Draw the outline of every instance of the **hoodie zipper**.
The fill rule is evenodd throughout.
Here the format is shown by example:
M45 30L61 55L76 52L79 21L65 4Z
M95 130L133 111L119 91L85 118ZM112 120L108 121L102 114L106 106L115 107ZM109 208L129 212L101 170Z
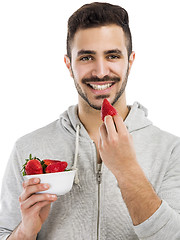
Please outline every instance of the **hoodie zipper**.
M99 240L100 234L99 227L100 229L100 207L101 193L100 195L101 191L101 188L102 174L101 170L102 166L101 162L100 164L97 164L97 175L98 191L98 207L97 222L97 240Z
M98 204L97 208L98 206L97 213L97 240L101 239L100 238L100 230L99 232L100 226L100 206L101 194L101 190L102 174L102 163L98 163L97 160L97 151L95 142L93 141L94 146L96 151L96 178L98 186Z

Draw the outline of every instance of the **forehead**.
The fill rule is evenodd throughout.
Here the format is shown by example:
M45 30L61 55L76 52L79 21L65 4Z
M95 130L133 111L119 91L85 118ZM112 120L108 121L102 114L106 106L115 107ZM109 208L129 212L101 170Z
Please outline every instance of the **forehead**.
M86 49L96 51L96 52L105 51L116 48L121 50L123 53L123 51L127 51L126 49L125 38L124 33L121 27L116 25L107 25L109 26L104 26L78 30L75 35L72 43L71 48L72 54L77 52L82 49Z

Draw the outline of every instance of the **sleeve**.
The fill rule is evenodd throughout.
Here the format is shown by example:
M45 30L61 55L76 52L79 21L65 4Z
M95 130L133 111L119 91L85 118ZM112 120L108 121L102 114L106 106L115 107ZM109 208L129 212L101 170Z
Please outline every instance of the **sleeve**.
M6 168L3 178L1 189L0 202L0 239L4 240L8 237L21 221L21 216L19 202L19 195L20 195L22 191L22 187L23 177L20 171L21 171L21 163L17 150L16 145L15 145L8 162Z
M139 239L150 240L169 240L169 239L173 240L178 239L174 237L180 232L180 142L174 148L171 154L163 180L160 188L157 194L162 199L162 203L158 210L148 219L142 223L134 227L134 229L139 238Z

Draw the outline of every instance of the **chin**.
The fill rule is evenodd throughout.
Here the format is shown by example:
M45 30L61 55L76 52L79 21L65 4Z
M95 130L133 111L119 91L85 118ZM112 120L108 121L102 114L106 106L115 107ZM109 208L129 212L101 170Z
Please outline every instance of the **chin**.
M94 109L100 111L101 109L102 102L101 104L95 104L88 102L89 106Z

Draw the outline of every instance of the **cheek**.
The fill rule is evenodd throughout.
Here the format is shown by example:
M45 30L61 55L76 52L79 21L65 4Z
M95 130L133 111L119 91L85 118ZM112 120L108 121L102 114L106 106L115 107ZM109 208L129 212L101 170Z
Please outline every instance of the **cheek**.
M90 73L89 67L88 69L85 65L81 65L75 64L72 66L73 72L73 76L74 74L75 79L79 80L78 81L84 78L84 77L88 77L89 75L89 71Z
M117 73L120 77L120 78L124 80L126 77L128 70L128 64L124 64L126 63L122 64L121 64L117 66L115 66L117 67L113 70L116 71L116 75Z
M113 63L114 62L110 63L109 62L109 67L110 71L117 75L121 76L122 78L126 72L127 67L127 63L123 61L119 61L121 62Z
M79 69L80 68L78 68L74 65L72 65L72 69L73 77L77 80L81 77L81 73Z

